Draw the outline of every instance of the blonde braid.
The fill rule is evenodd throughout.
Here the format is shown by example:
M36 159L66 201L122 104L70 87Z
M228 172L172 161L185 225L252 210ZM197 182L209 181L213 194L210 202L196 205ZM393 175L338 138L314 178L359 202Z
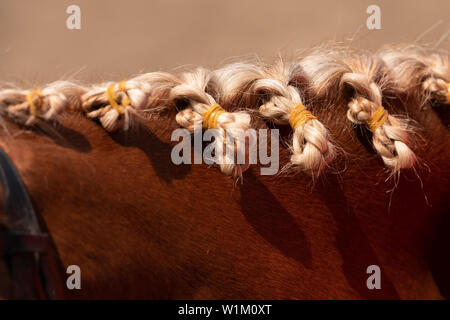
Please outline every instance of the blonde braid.
M216 129L220 131L220 141L216 141L221 153L226 147L226 138L225 134L231 134L237 144L245 143L239 133L244 132L250 128L250 115L244 112L227 112L220 107L217 102L211 95L206 92L206 88L211 78L211 73L204 68L199 68L192 72L184 73L181 78L181 83L173 88L170 93L170 99L174 101L179 100L184 100L188 102L188 107L180 111L176 116L176 120L178 124L192 132L196 129L201 130L202 126L205 129ZM221 163L220 168L222 172L235 178L240 177L245 167L240 165ZM238 148L234 148L236 154L242 151Z
M280 61L274 67L269 69L252 64L238 63L232 64L216 71L216 75L224 85L224 92L220 93L229 101L235 101L241 99L247 108L257 108L260 115L264 118L280 125L290 124L293 130L291 164L298 168L314 175L318 175L335 156L335 146L330 142L328 131L322 123L304 106L298 89L289 83L300 70L297 63L287 64Z
M0 91L0 111L3 115L8 117L25 126L33 126L40 120L55 120L59 114L69 107L73 98L77 98L85 91L82 87L74 83L67 81L56 81L40 89L23 90L17 89L5 89Z
M110 82L99 85L95 85L86 93L82 97L82 107L88 117L94 119L99 119L103 127L108 131L114 131L120 128L126 131L131 127L134 119L142 116L145 109L149 107L149 99L156 91L162 87L167 91L177 83L176 78L168 73L153 72L153 73L144 74L126 81L115 83Z
M256 80L252 87L255 92L264 92L269 94L270 98L259 107L259 112L262 116L279 124L290 124L293 130L291 164L301 169L314 175L318 175L333 159L335 155L335 146L330 142L328 129L304 106L297 88L290 84L292 79L301 71L297 63L287 64L280 61L272 68L265 72L265 79Z
M356 90L356 95L348 104L347 118L353 123L367 126L368 129L372 131L372 142L375 149L382 158L385 164L394 172L403 169L413 167L416 161L415 153L408 146L409 139L408 126L404 121L389 114L382 106L382 95L379 86L373 82L370 82L366 75L354 73L345 73L341 80L343 84L351 84L354 88L363 87L370 93L366 97Z
M389 114L382 106L382 93L381 88L386 80L383 73L381 60L369 55L357 54L350 52L343 54L339 51L331 49L314 51L311 55L304 57L300 62L309 85L309 95L323 103L330 101L348 101L347 117L352 123L366 126L372 133L372 143L376 151L382 158L386 166L394 172L400 169L412 167L416 161L415 153L409 147L410 140L409 133L410 129L405 121Z

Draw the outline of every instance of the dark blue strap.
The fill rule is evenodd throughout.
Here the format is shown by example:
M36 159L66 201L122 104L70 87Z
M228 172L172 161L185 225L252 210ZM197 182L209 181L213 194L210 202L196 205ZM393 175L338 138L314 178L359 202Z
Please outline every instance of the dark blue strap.
M25 186L20 175L9 157L4 150L0 146L0 180L4 193L4 201L5 205L4 210L4 214L6 215L7 229L13 233L40 234L40 229L37 217Z

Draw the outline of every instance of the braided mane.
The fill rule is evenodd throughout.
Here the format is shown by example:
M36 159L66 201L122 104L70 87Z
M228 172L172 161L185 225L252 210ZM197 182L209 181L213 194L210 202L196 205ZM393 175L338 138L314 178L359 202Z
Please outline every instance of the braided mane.
M4 89L0 91L0 111L3 117L11 119L23 126L30 128L43 121L55 121L68 110L80 112L90 119L98 120L104 129L110 132L129 130L136 121L149 121L164 112L174 115L179 126L193 132L197 128L213 128L223 131L221 140L218 144L223 151L227 148L225 131L247 130L261 127L261 120L282 128L291 125L292 137L287 138L291 155L286 164L289 168L317 177L338 162L340 148L333 142L340 133L329 129L336 126L336 120L329 121L342 105L347 105L346 118L353 124L367 130L367 142L381 158L391 174L420 165L420 159L416 154L418 129L410 117L411 113L405 114L405 99L411 99L422 106L425 102L445 105L450 103L450 75L449 58L444 54L414 47L393 47L383 49L374 54L355 52L343 52L337 49L318 49L289 62L280 60L271 65L259 63L234 63L213 71L201 68L179 74L160 72L147 73L116 83L110 82L86 86L66 81L53 82L39 89ZM237 178L242 176L248 165L221 164L219 169L227 175ZM243 152L248 153L248 149L241 149L235 145L235 153ZM236 134L237 143L243 143Z

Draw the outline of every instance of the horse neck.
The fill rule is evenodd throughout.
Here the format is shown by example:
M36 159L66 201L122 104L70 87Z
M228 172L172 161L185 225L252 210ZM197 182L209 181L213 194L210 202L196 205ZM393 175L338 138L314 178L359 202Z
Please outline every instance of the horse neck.
M170 159L171 148L170 132L177 127L173 119L163 119L139 126L129 132L107 133L97 124L76 113L65 117L54 127L28 133L10 123L6 124L9 134L2 130L0 142L20 171L38 212L42 215L55 241L63 262L68 265L80 260L84 265L86 282L95 283L87 295L102 295L102 282L95 277L100 273L121 272L122 265L127 265L144 279L151 277L133 264L136 256L140 256L144 265L158 259L162 264L153 271L173 270L176 277L176 265L181 265L188 278L193 276L190 259L209 248L227 248L227 257L238 257L245 249L253 253L256 262L265 257L273 257L272 267L290 269L294 276L301 277L298 270L306 271L311 268L320 249L328 248L345 263L344 274L353 289L362 296L370 295L354 279L362 280L356 269L370 261L381 264L397 255L390 267L391 275L396 273L395 263L409 263L414 255L426 256L436 228L448 203L444 202L449 180L449 133L435 113L408 109L409 115L423 127L422 136L427 143L420 145L419 157L431 170L420 170L421 181L413 174L402 173L393 194L385 194L393 186L383 182L386 178L383 164L346 120L346 105L336 108L333 114L318 107L315 113L327 124L343 151L332 170L314 182L306 175L282 176L259 176L259 166L254 166L244 174L244 184L235 186L234 182L219 171L206 165L174 165ZM394 285L387 280L387 297L407 295L404 287ZM171 278L172 284L191 291L181 279ZM200 263L196 272L210 274L209 265ZM286 163L290 151L282 147L281 164ZM116 283L111 296L127 289ZM301 269L291 269L289 261L295 261ZM231 296L232 292L226 290L215 295ZM142 243L146 243L148 249L141 249ZM140 295L138 282L136 296ZM356 244L360 250L351 249ZM400 112L403 106L396 106ZM254 267L247 265L248 271Z

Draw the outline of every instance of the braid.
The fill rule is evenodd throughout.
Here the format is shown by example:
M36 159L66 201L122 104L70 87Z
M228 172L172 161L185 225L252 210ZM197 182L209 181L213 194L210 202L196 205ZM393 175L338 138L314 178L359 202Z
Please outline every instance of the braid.
M227 112L220 107L214 97L207 92L207 87L211 81L211 73L204 68L199 68L192 72L183 74L179 85L173 87L170 93L170 99L174 101L179 100L183 100L188 103L188 107L178 112L176 119L177 123L182 127L187 129L192 132L197 129L216 129L220 131L219 139L216 143L221 157L226 146L226 134L231 135L237 145L245 143L239 133L244 132L250 128L250 117L247 113L241 112ZM228 164L221 161L220 166L221 171L227 175L237 178L241 176L243 171L247 167L234 164ZM235 154L243 151L239 148L234 148Z
M309 84L308 92L315 99L323 101L336 101L336 98L348 103L347 117L352 123L365 126L372 131L372 146L382 158L386 166L394 172L400 169L412 167L416 160L415 155L408 145L410 130L405 121L391 115L382 106L382 88L385 84L386 80L381 70L382 65L380 61L370 56L364 55L357 55L349 53L341 56L334 51L317 51L301 60L300 62Z
M82 103L82 107L88 117L94 119L99 119L103 127L108 131L114 131L120 128L125 131L129 129L132 124L134 119L142 117L143 113L150 103L149 98L155 95L155 92L162 88L168 91L170 87L176 84L175 77L167 73L155 72L141 75L130 80L117 83L110 82L99 85L95 85L86 93L81 97Z
M236 89L232 90L236 93L244 92L248 100L247 107L258 106L259 114L264 118L272 121L277 124L283 125L290 124L293 130L291 164L295 167L315 175L319 174L334 157L335 148L329 140L329 133L323 124L304 106L298 90L295 86L291 85L292 80L300 70L297 63L286 64L280 61L271 69L259 68L253 65L236 64L224 69L222 77L229 76L230 72L234 72L234 76Z
M0 91L0 113L4 116L11 118L21 125L32 126L40 120L52 120L56 119L58 115L71 105L71 99L80 97L78 96L84 92L84 89L76 84L68 81L57 81L50 84L41 89L24 90L16 89L5 89Z
M406 122L390 114L382 106L382 92L379 84L375 83L380 71L380 62L368 56L361 56L359 57L353 57L348 61L352 72L348 72L343 75L341 79L341 88L347 85L354 89L354 94L348 105L347 117L352 123L356 124L365 125L368 129L372 131L372 142L375 149L382 158L386 166L390 168L393 172L406 168L410 168L415 164L416 158L414 153L408 146L409 137L408 130L408 126Z

